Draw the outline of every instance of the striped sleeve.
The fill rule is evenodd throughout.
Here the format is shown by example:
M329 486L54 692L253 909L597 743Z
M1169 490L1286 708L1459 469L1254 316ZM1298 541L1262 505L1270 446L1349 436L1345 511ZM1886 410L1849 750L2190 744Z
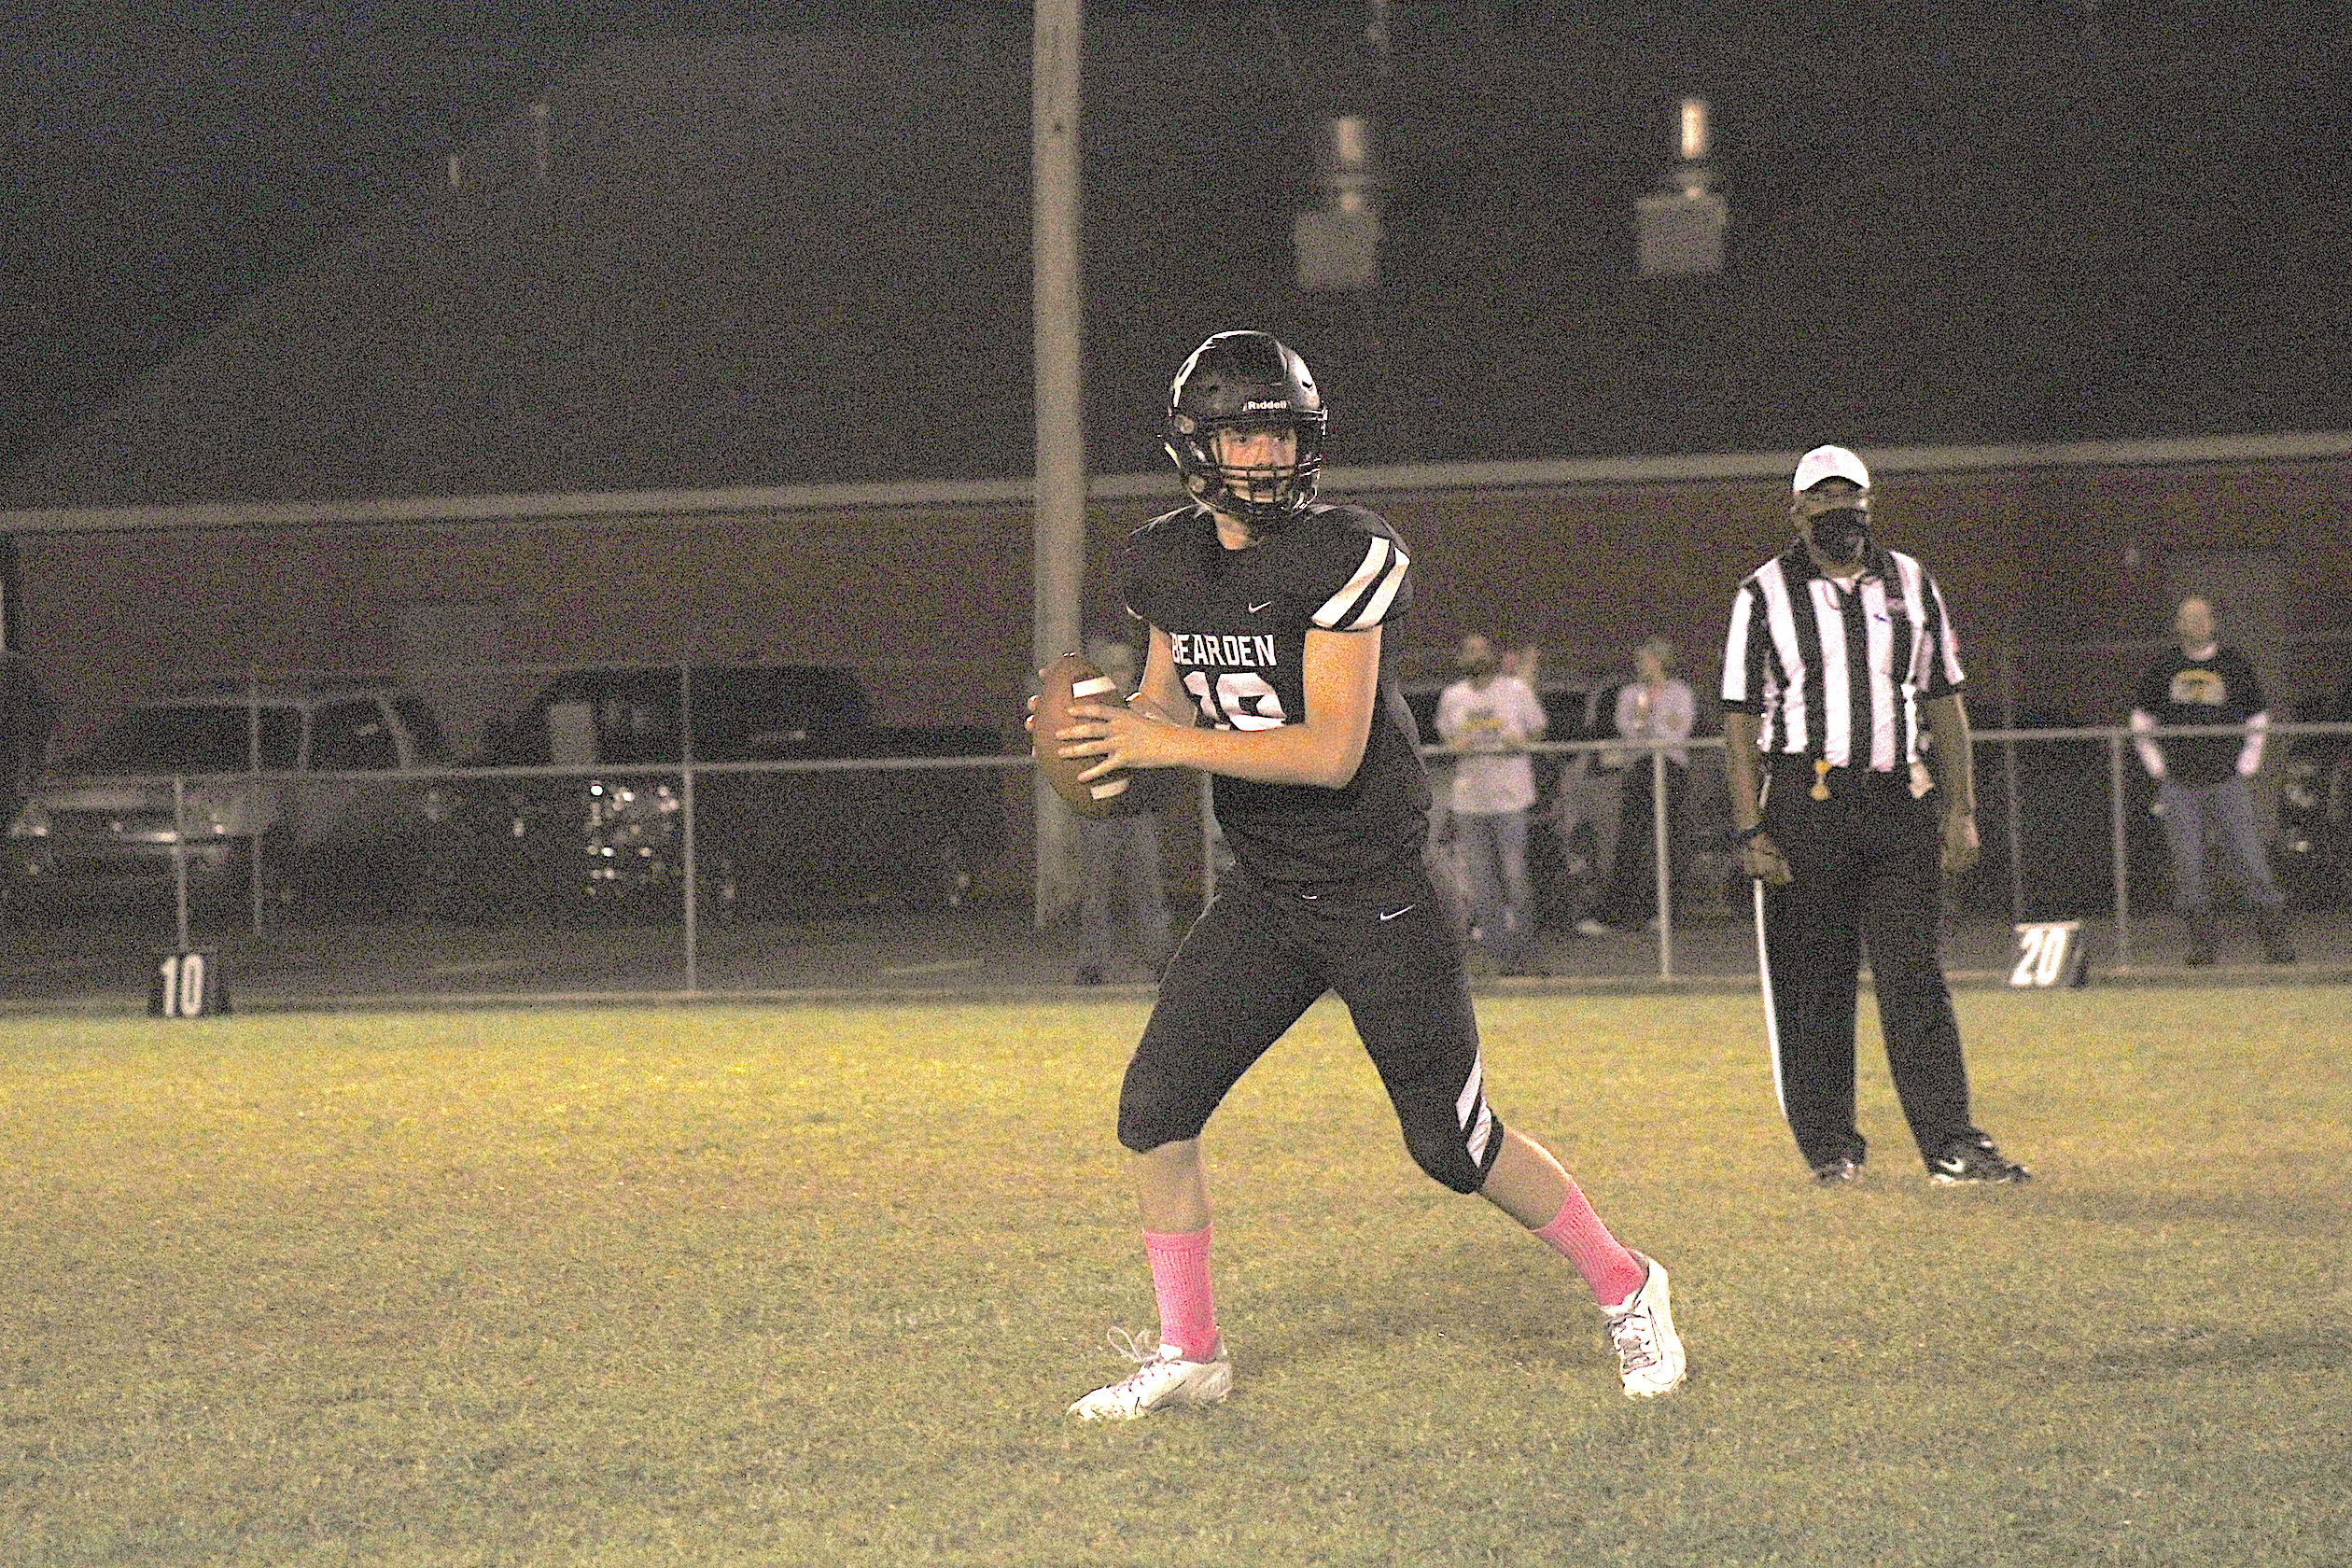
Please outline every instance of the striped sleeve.
M1329 631L1358 631L1379 625L1393 612L1409 604L1409 558L1393 539L1376 535L1366 538L1365 552L1349 579L1311 613L1314 625Z
M1738 590L1731 610L1724 657L1720 698L1722 708L1734 711L1757 711L1761 707L1762 665L1757 644L1761 623L1756 609L1759 592L1752 578Z
M1920 571L1925 589L1927 623L1919 655L1923 667L1918 684L1921 694L1929 700L1950 694L1964 683L1965 679L1954 637L1940 589L1932 576L1922 567Z

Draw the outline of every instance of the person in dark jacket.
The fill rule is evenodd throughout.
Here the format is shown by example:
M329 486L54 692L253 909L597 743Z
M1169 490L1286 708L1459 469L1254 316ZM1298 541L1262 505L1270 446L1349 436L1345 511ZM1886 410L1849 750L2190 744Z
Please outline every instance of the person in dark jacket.
M2179 647L2154 661L2141 679L2130 721L2140 760L2158 788L2157 812L2164 826L2174 870L2173 906L2189 929L2185 963L2206 966L2216 959L2219 942L2205 860L2207 835L2218 838L2229 874L2251 908L2266 962L2295 962L2282 896L2273 880L2261 839L2248 781L2261 766L2269 718L2261 682L2243 652L2218 640L2216 617L2209 600L2193 595L2180 602L2173 623ZM2163 730L2232 725L2235 734L2164 735Z

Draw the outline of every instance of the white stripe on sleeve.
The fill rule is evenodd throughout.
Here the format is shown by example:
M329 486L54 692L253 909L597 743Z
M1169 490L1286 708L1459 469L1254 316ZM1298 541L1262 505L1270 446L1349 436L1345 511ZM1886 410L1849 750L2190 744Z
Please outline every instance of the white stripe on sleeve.
M1313 623L1326 630L1342 631L1363 629L1379 623L1404 583L1410 559L1388 539L1374 537L1362 562L1349 581L1313 613ZM1360 597L1364 601L1360 609L1355 608Z
M1731 612L1723 665L1721 697L1727 703L1746 702L1750 699L1747 664L1749 634L1755 594L1751 587L1744 585L1735 597Z
M1957 642L1939 586L1922 569L1922 576L1934 601L1933 633L1943 682L1954 686L1961 684L1965 679L1957 650Z
M1781 732L1778 746L1768 749L1802 754L1808 747L1808 725L1813 721L1806 701L1805 683L1807 672L1799 638L1793 597L1785 573L1774 560L1756 579L1764 595L1770 637L1779 660L1781 683L1775 694ZM1761 675L1770 679L1769 670Z

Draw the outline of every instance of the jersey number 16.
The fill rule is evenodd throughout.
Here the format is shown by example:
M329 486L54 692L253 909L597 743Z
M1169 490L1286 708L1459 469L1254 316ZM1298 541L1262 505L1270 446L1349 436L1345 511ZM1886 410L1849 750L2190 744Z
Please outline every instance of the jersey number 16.
M1215 728L1251 732L1277 727L1285 721L1278 693L1264 679L1250 671L1219 673L1212 684L1207 672L1197 669L1184 672L1183 682L1204 718Z

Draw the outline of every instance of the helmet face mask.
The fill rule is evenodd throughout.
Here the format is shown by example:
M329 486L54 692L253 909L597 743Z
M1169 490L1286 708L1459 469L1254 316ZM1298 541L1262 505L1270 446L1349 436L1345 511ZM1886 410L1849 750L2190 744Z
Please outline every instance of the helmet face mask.
M1171 384L1164 447L1197 502L1259 528L1278 526L1303 511L1314 497L1327 422L1319 391L1302 358L1267 333L1236 330L1211 337L1187 360ZM1255 443L1273 450L1272 457L1243 466L1226 461L1227 431L1238 441L1265 430L1288 430L1293 450L1282 455L1275 443Z

